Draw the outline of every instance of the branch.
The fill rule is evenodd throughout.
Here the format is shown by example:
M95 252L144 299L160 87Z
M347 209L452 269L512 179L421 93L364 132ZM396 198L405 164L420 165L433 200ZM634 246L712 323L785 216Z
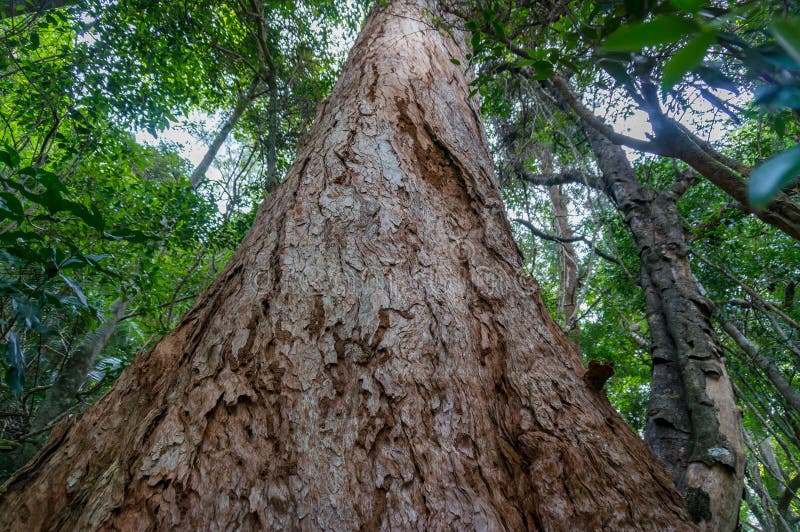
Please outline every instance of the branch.
M756 346L734 325L717 314L715 317L720 324L727 335L736 342L736 343L764 373L790 405L798 412L800 412L800 395L792 387L783 375L778 369L767 357L760 353Z
M643 140L617 133L607 124L584 106L584 104L577 99L569 88L567 82L562 78L555 76L550 79L551 85L557 90L559 94L574 112L584 121L592 127L600 132L614 144L627 146L633 149L649 153L671 157L676 156L657 143Z
M526 220L517 218L512 220L513 221L522 225L529 229L531 233L545 240L562 243L566 243L583 242L587 244L595 254L609 262L620 266L620 260L598 249L595 243L583 236L569 237L560 237L543 232Z
M693 255L705 264L715 269L740 286L746 293L752 297L765 308L773 312L794 328L800 331L800 324L785 313L775 305L761 297L757 292L735 276L726 268L722 266L713 263L695 251L692 251Z

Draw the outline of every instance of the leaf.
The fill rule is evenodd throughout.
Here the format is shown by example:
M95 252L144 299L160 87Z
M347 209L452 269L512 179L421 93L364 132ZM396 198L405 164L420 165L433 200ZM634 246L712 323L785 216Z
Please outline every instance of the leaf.
M706 84L713 88L726 90L735 94L739 95L738 87L735 82L720 71L718 67L711 65L703 65L696 69L697 73Z
M460 65L461 63L458 59L454 58L450 58L450 62L455 65Z
M88 307L88 301L79 284L74 280L66 276L60 275L62 278L73 291L77 297L80 302L84 307Z
M60 270L71 268L82 267L87 264L86 260L82 257L76 256L70 256L58 263L57 268Z
M0 209L4 210L13 215L13 219L20 220L24 217L24 210L20 202L17 197L10 193L4 192L0 192Z
M749 201L753 207L760 209L768 205L781 189L797 178L800 173L800 144L771 157L753 170L748 183L748 191Z
M477 52L480 48L481 42L481 34L478 32L476 32L472 34L471 41L473 52Z
M772 111L776 111L784 108L795 109L800 109L800 88L789 86L762 85L754 89L754 103L761 105Z
M7 146L6 148L0 150L0 161L10 168L13 169L17 167L20 161L20 157L17 151L12 148Z
M19 299L15 298L12 301L12 307L16 315L16 319L17 325L29 330L35 330L41 332L47 331L47 329L41 322L41 310L36 302L23 297Z
M800 19L796 18L786 18L774 22L770 27L770 31L773 35L778 43L792 58L800 66Z
M638 19L643 19L646 13L647 2L640 0L624 0L625 9L629 13L633 15Z
M5 361L8 365L5 376L6 382L14 395L18 397L22 395L23 389L25 362L24 353L20 345L18 335L14 332L8 333L8 341L6 345Z
M698 26L694 21L681 17L668 15L656 18L648 22L631 24L620 28L608 37L602 49L613 51L639 51L646 46L654 46L676 42L682 38L698 31Z
M704 58L710 46L716 42L717 33L713 31L708 32L702 32L674 54L666 64L663 69L661 86L665 93L670 91L684 76L688 72L699 66Z

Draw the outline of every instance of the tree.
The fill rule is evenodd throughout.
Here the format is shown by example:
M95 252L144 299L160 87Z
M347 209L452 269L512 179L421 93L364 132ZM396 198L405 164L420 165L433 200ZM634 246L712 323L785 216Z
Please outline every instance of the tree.
M57 426L46 449L5 484L0 516L4 528L196 526L251 528L421 526L535 528L687 528L687 514L668 476L604 398L601 378L583 371L578 354L545 312L535 281L523 274L496 185L475 100L469 98L466 78L448 59L464 57L457 40L423 22L432 5L400 0L372 12L328 101L324 105L286 180L262 207L252 229L223 272L174 330L123 374L112 390L82 416Z
M531 137L519 132L529 124L499 126L509 155L518 159L517 170L528 182L543 185L578 183L603 191L620 212L635 241L640 261L639 284L644 292L646 313L651 339L652 372L645 438L655 454L668 469L688 504L691 516L714 530L732 530L736 526L745 465L740 411L736 404L720 347L711 324L712 304L703 296L692 275L676 202L689 185L690 179L678 181L668 193L652 189L641 183L623 151L585 121L576 120L577 134L585 136L599 171L599 176L575 171L557 174L551 170L551 161L545 160L540 163L546 174L535 174L526 168L517 137ZM571 113L571 106L547 83L546 90L539 90L539 97L546 102L559 102L562 111ZM587 109L582 109L582 115L591 114Z

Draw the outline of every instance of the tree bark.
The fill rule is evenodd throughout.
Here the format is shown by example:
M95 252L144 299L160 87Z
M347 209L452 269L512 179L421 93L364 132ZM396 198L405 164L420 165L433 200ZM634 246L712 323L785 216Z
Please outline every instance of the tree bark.
M600 132L583 122L583 127L601 170L606 191L622 213L634 236L640 257L640 283L644 292L652 345L651 350L653 365L647 420L646 439L655 453L671 472L677 486L687 501L692 518L708 530L733 530L737 525L745 465L741 418L721 351L711 324L712 304L701 293L692 275L675 197L645 187L640 183L622 148L612 143Z
M279 94L277 81L273 72L267 78L267 82L269 93L269 101L267 111L268 116L267 151L267 169L265 189L269 191L273 190L279 181L278 177L277 162L277 146L279 130Z
M468 98L467 79L449 58L465 59L453 37L423 22L432 7L427 1L398 0L371 13L335 87L286 178L260 209L253 227L221 275L171 334L124 372L112 390L81 417L56 428L47 448L5 485L0 508L0 527L9 530L49 528L142 530L147 528L282 529L637 529L691 529L683 502L663 469L600 392L587 386L578 354L547 314L534 281L525 275L503 210L476 101Z

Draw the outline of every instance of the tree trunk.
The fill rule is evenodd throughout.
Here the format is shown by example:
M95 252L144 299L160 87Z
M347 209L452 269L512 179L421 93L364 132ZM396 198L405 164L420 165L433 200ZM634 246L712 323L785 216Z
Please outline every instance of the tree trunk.
M745 465L740 411L737 406L722 354L711 324L711 303L703 297L692 275L675 198L643 186L639 181L622 148L613 144L601 133L584 122L583 126L601 170L606 191L622 212L634 236L640 256L640 283L644 292L652 344L651 349L653 365L647 420L646 439L655 453L672 473L676 484L688 503L691 516L707 530L733 530L737 525Z
M259 81L257 76L246 92L240 95L229 117L225 120L209 146L202 160L193 171L190 176L190 182L195 191L206 177L206 174L214 161L220 149L244 113L256 98Z
M600 392L585 383L579 356L547 314L535 282L523 273L497 188L476 101L468 98L467 79L449 58L465 59L453 37L424 23L432 6L423 1L398 0L371 13L336 85L285 180L260 209L252 229L223 272L172 333L129 367L108 394L79 419L55 428L49 446L4 486L0 522L3 529L316 529L660 529L691 529L682 501L664 470Z
M579 326L577 322L578 272L578 262L574 246L571 240L575 237L569 224L567 204L560 185L553 185L548 190L553 207L556 236L565 240L559 243L559 304L558 311L568 337L577 343L580 337Z
M277 81L274 73L270 73L267 79L269 94L269 101L267 111L267 125L268 129L267 136L267 169L265 189L269 191L273 190L279 181L277 167L277 146L279 130L279 94Z

